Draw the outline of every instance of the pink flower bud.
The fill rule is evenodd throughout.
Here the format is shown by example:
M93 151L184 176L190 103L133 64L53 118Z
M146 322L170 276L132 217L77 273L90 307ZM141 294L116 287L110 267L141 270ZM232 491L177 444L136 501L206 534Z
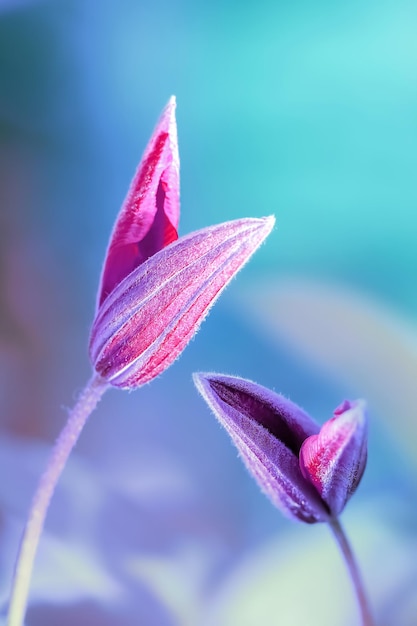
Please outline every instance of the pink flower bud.
M209 309L224 288L271 231L275 221L273 217L258 219L242 219L207 228L178 239L177 231L179 218L179 163L175 114L175 99L171 98L158 123L144 154L116 222L108 247L98 293L96 314L90 337L90 357L95 369L108 383L121 388L134 388L151 380L162 372L176 359L197 330Z

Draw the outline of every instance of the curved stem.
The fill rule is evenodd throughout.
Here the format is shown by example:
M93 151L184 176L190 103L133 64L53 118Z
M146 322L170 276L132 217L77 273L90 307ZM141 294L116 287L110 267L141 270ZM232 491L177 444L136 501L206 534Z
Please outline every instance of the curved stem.
M374 622L360 572L351 547L340 523L338 519L336 519L329 523L329 524L335 536L345 560L352 582L354 586L361 613L362 621L362 626L375 626Z
M88 417L93 411L108 385L101 377L94 375L81 394L54 446L45 471L41 478L33 499L21 541L16 563L13 580L7 622L7 626L22 626L25 614L31 575L38 545L48 508L57 483L66 463L70 453L76 443Z

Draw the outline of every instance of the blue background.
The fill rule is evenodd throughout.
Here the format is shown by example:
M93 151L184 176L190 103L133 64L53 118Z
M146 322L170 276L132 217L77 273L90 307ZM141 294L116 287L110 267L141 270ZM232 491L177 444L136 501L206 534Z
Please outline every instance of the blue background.
M181 234L228 219L276 214L277 228L221 298L193 342L164 376L132 394L110 390L86 427L52 505L35 570L27 625L256 626L260 624L353 624L357 618L354 597L327 528L292 524L270 505L247 474L227 438L194 390L192 371L220 371L250 378L290 396L322 423L344 397L364 397L369 401L370 437L368 469L343 518L363 569L374 610L383 625L414 625L417 613L415 552L416 546L417 266L417 158L416 3L411 1L293 2L90 1L0 2L0 534L0 600L6 602L14 555L32 492L69 407L90 375L87 346L99 275L111 227L157 118L170 95L176 94L181 166Z

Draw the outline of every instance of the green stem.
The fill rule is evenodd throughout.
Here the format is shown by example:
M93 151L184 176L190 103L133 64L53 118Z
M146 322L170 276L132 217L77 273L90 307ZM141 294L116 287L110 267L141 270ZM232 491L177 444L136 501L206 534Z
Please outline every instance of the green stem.
M345 560L356 594L361 614L362 622L362 626L375 626L375 622L374 622L360 572L350 544L338 519L336 519L329 523L329 524L334 534Z
M26 610L31 575L38 545L44 524L47 511L58 480L64 468L71 451L75 445L88 417L92 413L108 385L100 376L94 375L81 394L53 448L47 467L41 478L34 496L21 541L16 563L12 585L7 622L7 626L22 626Z

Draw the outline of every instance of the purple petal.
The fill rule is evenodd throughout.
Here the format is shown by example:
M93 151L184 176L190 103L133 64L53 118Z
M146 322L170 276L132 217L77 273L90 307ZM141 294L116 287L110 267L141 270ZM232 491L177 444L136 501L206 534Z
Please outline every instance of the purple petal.
M253 476L262 490L270 499L274 505L290 517L309 523L329 520L327 508L311 484L302 477L298 461L298 452L302 441L308 433L318 432L318 427L313 420L296 405L283 397L250 381L228 376L198 373L194 375L195 384L219 421L228 432L237 448L248 470Z
M321 429L319 434L310 436L304 443L300 452L300 467L304 477L312 483L328 506L333 516L339 516L347 501L357 488L365 469L367 454L367 421L365 407L365 403L361 401L351 402L346 401L333 412L335 416L325 423Z
M100 308L93 325L90 342L90 356L96 371L112 385L123 388L134 388L151 380L162 372L176 359L197 330L209 309L225 287L271 231L275 221L273 217L258 219L241 219L200 230L180 239L153 256L133 271L122 283L118 284Z
M246 415L268 430L275 438L280 440L290 451L298 457L301 446L305 439L311 435L319 433L319 426L303 409L283 396L269 389L251 381L237 377L211 374L208 377L210 387L215 395L225 406L229 406L237 411Z
M98 309L117 284L148 258L178 238L177 230L179 219L179 161L175 113L176 99L172 97L163 112L148 144L116 221L106 255L98 295Z

